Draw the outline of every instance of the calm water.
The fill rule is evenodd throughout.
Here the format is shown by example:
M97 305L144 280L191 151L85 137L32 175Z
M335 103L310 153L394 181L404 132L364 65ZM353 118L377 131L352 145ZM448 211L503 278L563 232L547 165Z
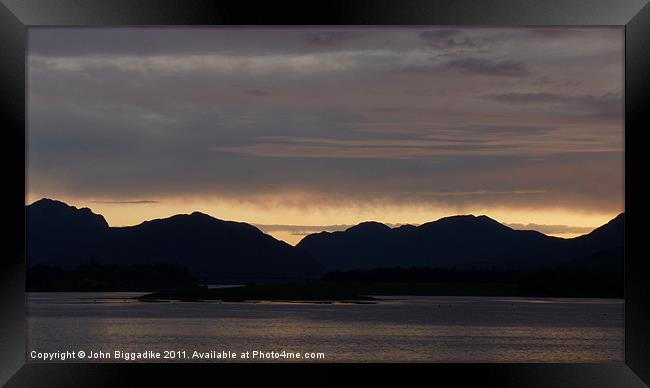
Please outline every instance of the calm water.
M147 303L128 300L139 293L30 293L28 297L28 355L33 350L38 352L73 351L135 352L175 350L186 350L187 361L198 362L202 359L190 359L193 351L270 352L322 352L326 362L623 362L623 317L624 305L622 300L598 299L476 297L381 297L389 300L374 304L229 303L178 302L174 303ZM297 361L285 359L272 359L276 362ZM111 358L102 361L124 361Z

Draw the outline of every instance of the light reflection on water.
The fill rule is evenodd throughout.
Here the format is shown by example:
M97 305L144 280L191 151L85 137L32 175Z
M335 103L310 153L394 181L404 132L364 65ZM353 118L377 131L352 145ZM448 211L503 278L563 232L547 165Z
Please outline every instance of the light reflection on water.
M28 350L47 351L65 350L142 351L186 350L243 352L248 350L306 352L323 352L327 362L623 362L623 301L606 299L464 297L381 297L387 299L377 304L225 303L178 302L174 303L145 303L132 300L139 293L33 293L28 295Z

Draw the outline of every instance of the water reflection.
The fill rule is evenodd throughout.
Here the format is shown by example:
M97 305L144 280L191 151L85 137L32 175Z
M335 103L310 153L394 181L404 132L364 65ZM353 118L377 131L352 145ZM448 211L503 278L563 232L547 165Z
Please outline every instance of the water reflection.
M598 362L623 362L623 300L592 299L455 297L385 297L387 301L370 305L340 304L248 303L143 303L131 300L137 293L39 293L28 295L28 350L48 351L59 350L144 351L185 350L206 352L212 350L241 352L256 350L266 351L323 352L328 362Z

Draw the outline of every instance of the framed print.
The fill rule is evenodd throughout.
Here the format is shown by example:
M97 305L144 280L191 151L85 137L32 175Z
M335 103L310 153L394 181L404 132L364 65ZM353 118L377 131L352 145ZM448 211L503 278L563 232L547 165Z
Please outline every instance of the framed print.
M648 122L650 8L645 1L536 3L531 1L451 2L405 1L251 4L230 2L2 1L0 31L5 139L8 248L3 267L1 381L9 386L136 385L158 381L165 385L231 379L246 385L264 383L332 386L349 374L365 376L365 384L405 382L400 376L431 377L456 385L539 386L644 386L649 382L648 269L644 253L643 220L648 218L642 135Z

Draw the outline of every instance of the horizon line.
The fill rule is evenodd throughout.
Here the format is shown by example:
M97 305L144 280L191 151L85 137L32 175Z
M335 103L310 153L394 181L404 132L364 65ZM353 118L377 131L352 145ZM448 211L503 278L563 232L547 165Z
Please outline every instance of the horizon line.
M300 241L293 244L283 239L276 237L270 232L275 231L285 231L297 236L305 236L325 232L330 233L340 231L346 231L355 226L366 223L378 223L393 229L409 225L415 227L453 217L485 217L513 230L524 231L534 231L549 237L553 237L567 240L588 234L607 223L595 226L553 224L521 223L510 223L502 222L485 214L475 215L471 213L461 214L453 214L423 223L395 223L372 220L361 221L355 224L306 225L300 224L270 224L222 219L210 214L199 211L194 211L190 213L176 213L168 216L148 219L136 224L124 225L110 225L103 214L97 213L87 206L78 207L57 199L45 197L29 203L25 202L25 208L38 202L45 201L58 202L78 210L87 209L104 219L110 228L122 228L138 226L150 221L163 220L178 216L190 216L195 213L203 214L220 221L242 223L250 225L278 240L294 246ZM92 203L109 204L142 204L159 203L159 201L137 200L135 201L88 201ZM579 232L552 233L540 231L531 227L548 228L573 228ZM625 210L610 218L608 222L625 213ZM291 232L306 232L309 231L313 232L296 234ZM573 235L570 237L563 237L557 235Z

